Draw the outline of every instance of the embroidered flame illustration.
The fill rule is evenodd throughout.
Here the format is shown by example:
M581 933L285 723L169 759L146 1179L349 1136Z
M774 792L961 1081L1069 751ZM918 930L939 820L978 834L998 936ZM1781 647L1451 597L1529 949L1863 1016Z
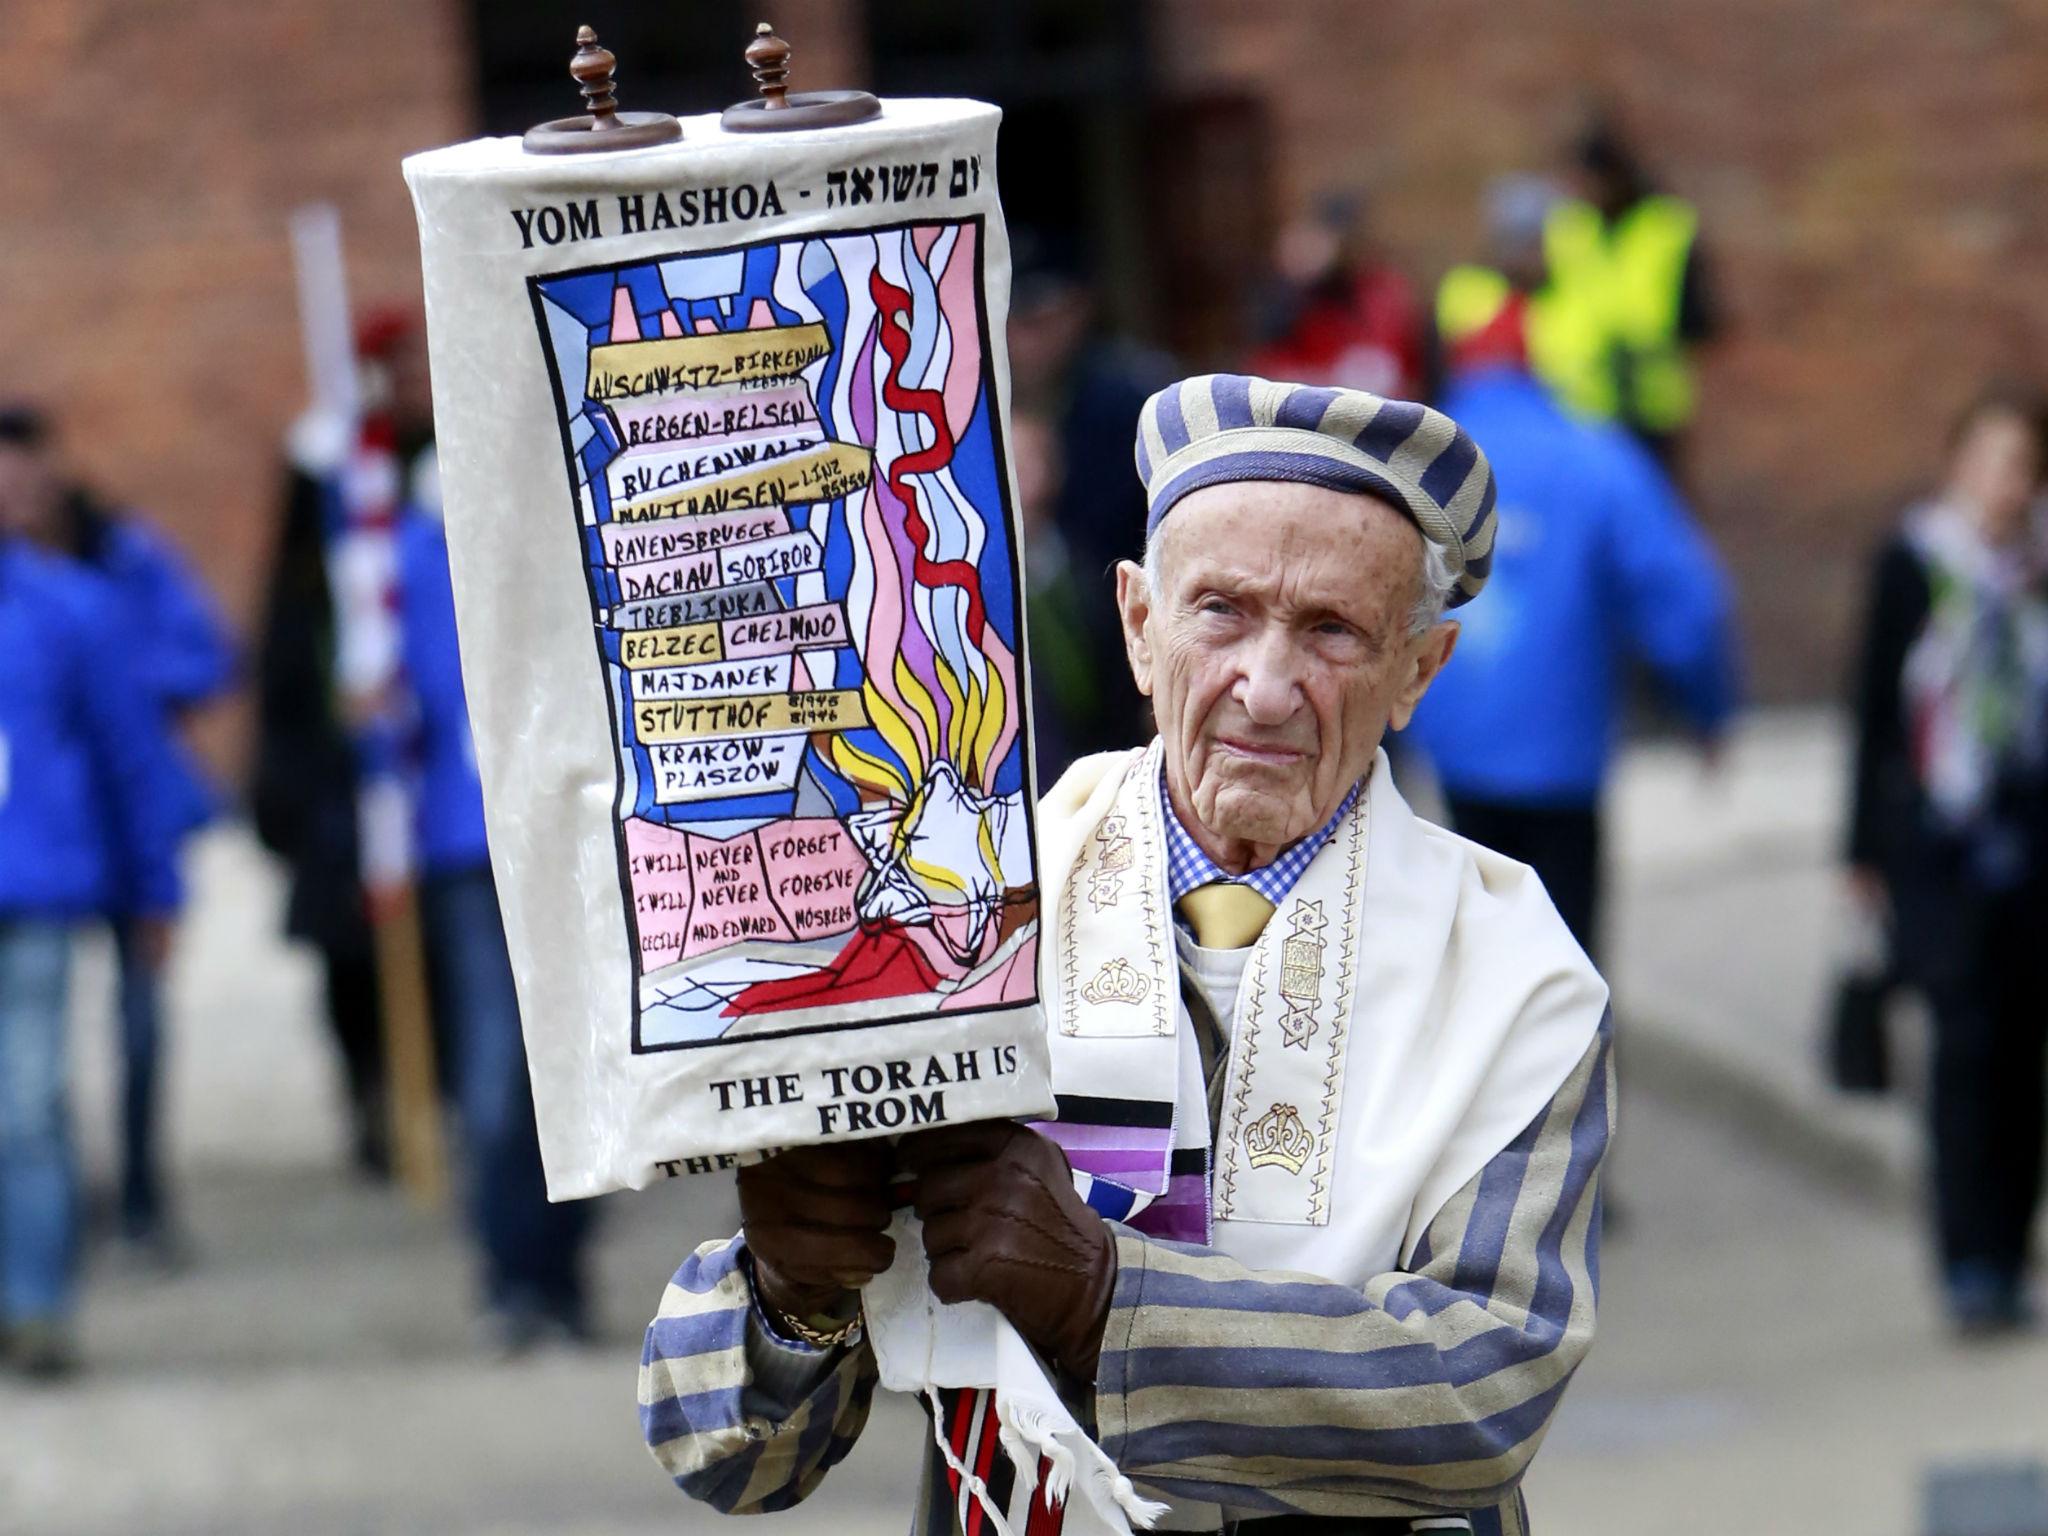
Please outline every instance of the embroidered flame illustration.
M1002 510L998 488L982 488L979 505L952 477L954 448L980 384L972 279L974 232L963 226L942 250L913 231L878 238L876 266L865 276L872 321L850 385L856 419L865 405L873 412L878 471L860 510L856 558L869 561L865 710L886 753L840 734L827 747L834 767L863 793L862 823L876 870L861 898L864 919L933 920L949 953L964 963L985 953L1006 885L1005 862L1020 868L1014 840L1022 834L1020 806L996 796L996 777L1018 734L1016 659L988 620L978 559ZM899 266L901 282L884 271Z

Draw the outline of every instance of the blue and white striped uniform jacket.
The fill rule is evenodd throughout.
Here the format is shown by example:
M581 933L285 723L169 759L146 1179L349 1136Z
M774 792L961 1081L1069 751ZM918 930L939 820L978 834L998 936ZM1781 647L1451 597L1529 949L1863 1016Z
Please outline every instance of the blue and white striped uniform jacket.
M1245 1518L1290 1513L1350 1517L1467 1514L1480 1536L1520 1536L1529 1529L1518 1486L1593 1335L1598 1278L1599 1172L1614 1117L1610 1021L1606 1021L1549 1105L1438 1212L1405 1270L1385 1273L1358 1290L1305 1274L1253 1270L1215 1251L1116 1230L1119 1267L1091 1406L1100 1444L1141 1491L1218 1504ZM852 1446L868 1414L877 1368L864 1344L825 1353L782 1346L763 1328L745 1279L742 1236L701 1246L678 1270L647 1333L638 1393L643 1430L654 1455L684 1491L726 1513L775 1511L804 1499ZM912 1536L944 1536L961 1528L935 1451L928 1459Z

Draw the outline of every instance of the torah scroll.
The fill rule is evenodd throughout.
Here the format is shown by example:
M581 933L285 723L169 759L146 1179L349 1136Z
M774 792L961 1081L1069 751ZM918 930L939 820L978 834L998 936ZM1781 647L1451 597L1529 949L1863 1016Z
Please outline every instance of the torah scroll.
M891 101L874 121L808 133L730 135L711 117L685 119L680 143L608 154L535 157L512 139L481 139L406 161L420 226L440 461L465 680L551 1195L588 1196L781 1146L1052 1109L1036 974L1039 922L1019 548L1006 450L1008 248L995 188L995 108L962 101Z

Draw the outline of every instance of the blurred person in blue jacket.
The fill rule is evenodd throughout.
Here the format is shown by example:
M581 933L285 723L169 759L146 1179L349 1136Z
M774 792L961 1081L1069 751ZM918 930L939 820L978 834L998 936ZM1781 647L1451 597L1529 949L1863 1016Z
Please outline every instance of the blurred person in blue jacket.
M118 590L86 567L35 547L27 531L43 513L48 483L39 451L0 441L0 1343L10 1364L31 1376L52 1377L72 1369L79 1198L68 1111L67 993L74 931L117 904L132 915L133 942L146 964L160 965L180 896L167 755L154 704L134 670L141 647L121 644L134 630Z
M235 646L210 593L174 546L134 513L108 508L84 487L65 483L53 452L49 420L33 406L17 405L0 411L0 444L23 455L22 530L34 543L86 566L104 581L121 610L123 632L135 639L134 680L153 707L163 760L153 791L176 837L184 838L217 815L221 797L181 732L191 712L228 692L236 682ZM163 1043L160 964L141 935L133 890L117 851L107 911L117 948L122 1072L121 1115L120 1223L123 1237L168 1261L176 1247L166 1213L158 1130Z
M469 1215L481 1253L489 1344L510 1354L553 1336L581 1340L589 1333L581 1262L590 1213L583 1202L548 1203L511 968L489 860L481 788L462 682L446 543L437 517L416 505L401 523L399 555L404 670L416 709L416 854L424 935L434 1000L452 1050L455 1097L466 1149Z
M1738 703L1738 678L1729 587L1717 557L1652 455L1621 428L1568 418L1527 366L1525 289L1469 333L1445 336L1450 381L1440 407L1464 425L1492 461L1500 488L1498 530L1489 600L1464 620L1456 657L1418 711L1410 735L1435 768L1457 832L1533 866L1582 947L1596 954L1600 863L1600 798L1618 734L1627 663L1639 659L1703 740L1716 741ZM1490 198L1496 244L1541 239L1540 201Z

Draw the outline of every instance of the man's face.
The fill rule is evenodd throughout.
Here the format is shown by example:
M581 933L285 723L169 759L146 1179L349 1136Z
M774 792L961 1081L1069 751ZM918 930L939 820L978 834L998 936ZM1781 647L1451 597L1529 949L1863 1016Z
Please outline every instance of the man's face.
M11 444L0 444L0 532L9 533L39 542L54 543L59 537L61 486L47 454L38 449Z
M1422 536L1402 514L1378 499L1300 484L1247 482L1204 488L1175 505L1161 531L1158 593L1150 593L1140 568L1126 561L1119 569L1119 603L1134 680L1152 700L1164 748L1168 786L1178 810L1199 824L1190 828L1225 867L1258 865L1326 822L1370 764L1386 727L1402 728L1455 644L1457 625L1446 621L1415 637L1408 622L1421 591Z
M1086 290L1077 285L1062 285L1027 306L1013 311L1006 334L1014 397L1026 406L1042 409L1054 407L1065 373L1087 333L1092 307Z
M1027 532L1050 525L1064 476L1060 442L1052 425L1045 417L1031 410L1020 410L1011 419L1010 454L1018 488L1020 522Z
M1993 409L1981 412L1962 434L1953 453L1950 474L1950 493L1962 501L1974 517L1985 537L1993 543L2004 543L2020 535L2041 481L2040 449L2033 430L2027 421L2011 410Z

